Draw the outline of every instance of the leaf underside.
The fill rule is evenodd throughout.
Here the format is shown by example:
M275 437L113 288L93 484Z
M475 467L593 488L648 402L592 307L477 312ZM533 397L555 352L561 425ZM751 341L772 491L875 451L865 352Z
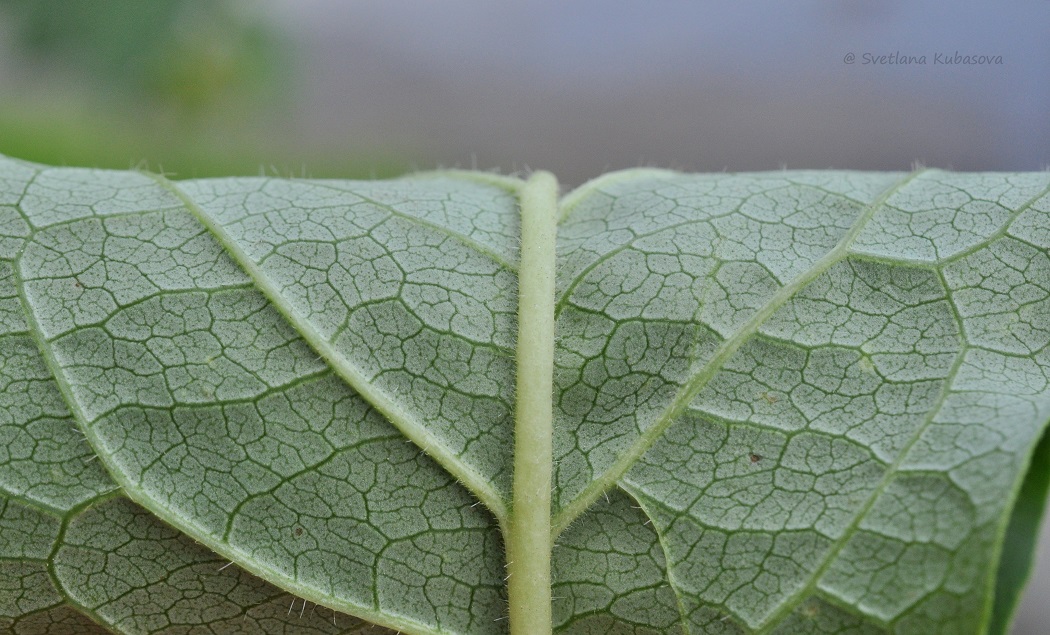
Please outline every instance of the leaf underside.
M238 178L173 182L145 173L51 168L0 158L0 629L16 633L334 633L381 632L482 634L506 632L502 531L511 511L520 180L477 173L445 172L374 182ZM633 169L601 177L562 199L557 264L553 494L555 631L565 633L1004 633L1024 580L1048 479L1047 442L1037 447L1050 413L1050 174L796 172L702 175Z

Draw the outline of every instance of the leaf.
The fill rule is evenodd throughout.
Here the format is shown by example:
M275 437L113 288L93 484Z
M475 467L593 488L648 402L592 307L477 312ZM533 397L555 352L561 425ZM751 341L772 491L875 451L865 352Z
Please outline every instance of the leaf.
M244 178L172 182L149 174L50 168L0 159L0 510L0 566L10 568L0 588L0 616L14 632L82 632L92 620L116 632L351 632L368 622L411 633L501 633L507 630L503 539L515 531L514 428L519 276L533 275L519 260L522 181L479 173L443 172L372 183ZM739 175L692 175L634 169L596 179L561 200L554 330L553 627L563 633L1004 632L1024 579L1032 544L1013 538L1036 524L1045 504L1047 460L1032 458L1050 416L1050 175L1026 174L788 172Z
M0 630L18 634L78 634L113 632L217 633L252 632L281 633L382 633L367 622L304 602L254 577L204 549L121 497L78 429L38 349L21 309L12 263L31 230L15 209L36 169L7 160L0 160L0 341L0 433L3 439L0 461Z

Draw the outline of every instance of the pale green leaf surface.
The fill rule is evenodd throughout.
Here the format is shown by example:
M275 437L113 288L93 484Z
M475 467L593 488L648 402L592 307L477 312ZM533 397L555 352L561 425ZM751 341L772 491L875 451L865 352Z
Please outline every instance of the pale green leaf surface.
M80 635L111 632L132 634L161 633L168 635L225 635L259 633L299 634L345 634L390 632L353 617L307 603L239 569L176 532L123 497L107 497L58 518L0 496L0 532L5 538L0 544L0 631L22 635L57 634Z
M622 635L651 635L681 631L676 598L667 581L664 556L649 520L633 500L621 490L613 490L561 536L554 556L554 619L556 632L583 635L614 633Z
M373 183L220 180L185 183L180 188L205 223L210 226L305 338L326 355L335 371L382 412L399 429L422 446L501 516L509 493L512 420L517 230L514 192L460 178L426 178Z
M819 601L842 605L871 625L898 632L969 632L985 623L991 610L991 580L1010 500L1050 413L1047 385L1050 270L1045 247L1023 243L1011 223L1046 224L1048 175L961 175L927 172L876 184L884 175L844 176L838 184L792 173L751 177L652 175L597 184L570 209L562 234L569 256L587 263L563 268L561 403L590 405L584 412L559 411L563 453L558 469L563 515L579 509L567 495L586 496L594 478L618 478L653 520L665 546L670 580L680 597L686 626L693 632L771 631L781 622L826 613ZM621 457L650 447L624 475ZM648 211L675 230L657 240L664 227L648 218Z
M383 632L372 624L310 604L253 577L175 533L165 525L122 500L106 496L116 488L81 435L29 331L19 301L12 265L31 233L27 222L8 222L0 240L0 388L0 516L0 630L23 634L107 632L99 623L121 633L330 633ZM4 159L4 203L19 203L37 171ZM1 212L17 211L14 207L0 207Z
M44 346L80 420L119 484L154 513L256 572L304 596L396 627L479 632L492 628L499 613L499 542L488 516L446 474L414 448L330 370L224 253L220 245L162 183L138 174L145 205L96 205L95 192L110 193L130 184L129 174L96 172L85 201L72 186L84 178L51 177L47 169L28 187L22 209L34 230L19 259L22 289Z
M73 519L67 527L62 545L54 556L53 571L71 600L119 632L191 635L217 635L229 633L273 633L283 635L323 635L369 633L391 633L360 620L301 600L235 568L124 498L115 498L96 506Z
M510 510L518 233L517 180L472 173L438 173L376 183L225 179L173 183L141 173L42 168L5 160L0 165L0 424L5 431L0 460L0 563L12 572L0 593L0 615L26 632L58 632L87 615L119 632L241 632L330 632L331 609L305 609L313 622L289 622L289 596L233 567L213 575L227 559L300 597L411 633L503 633L503 530ZM559 244L555 369L554 618L558 633L979 633L991 619L999 550L1030 456L1050 416L1050 200L1047 175L899 174L812 172L706 176L640 169L604 176L563 199ZM102 468L150 515L118 496Z

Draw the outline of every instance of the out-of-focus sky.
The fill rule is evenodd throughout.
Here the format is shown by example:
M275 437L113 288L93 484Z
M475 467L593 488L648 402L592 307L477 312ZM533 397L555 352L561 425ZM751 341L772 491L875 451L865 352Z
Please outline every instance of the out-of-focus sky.
M173 11L194 10L172 22L180 35L153 57L137 48L109 54L110 74L78 64L78 56L25 51L25 0L0 0L0 150L47 162L125 167L143 162L184 176L266 172L353 177L443 166L502 170L549 169L571 186L609 170L644 165L700 171L826 168L906 171L914 162L961 170L1037 170L1050 168L1050 0L1020 0L1013 2L867 0L723 3L661 0L534 0L524 3L404 0L275 0L221 3L235 11L230 24L248 24L243 48L230 48L232 26L200 31L213 0L167 0ZM1015 630L1019 634L1046 633L1050 622L1050 527L1046 528L1038 569ZM264 40L275 62L261 71L272 85L226 94L224 81L237 79ZM990 56L991 64L945 64L957 56ZM145 68L164 81L120 82ZM124 15L117 0L105 0L111 16ZM119 17L100 34L120 33ZM74 23L77 31L93 27L86 17ZM175 68L155 67L157 59L169 61ZM186 62L185 50L201 54Z
M912 161L964 170L1035 170L1050 164L1050 4L1045 0L999 4L967 1L831 1L726 3L601 1L490 3L449 0L438 2L341 2L337 0L289 0L273 3L275 14L305 47L309 72L302 77L301 123L308 138L346 129L363 145L383 145L426 160L502 168L544 167L575 183L610 169L648 164L706 171L793 168L907 169ZM960 54L1001 56L1001 65L935 65L934 55L951 58ZM927 57L925 65L866 64L864 57L896 54Z
M535 0L523 3L486 3L463 0L357 0L153 0L185 15L172 21L180 35L162 56L145 52L105 77L62 65L75 57L21 55L18 7L48 5L68 10L59 0L0 0L0 35L0 134L4 133L4 109L37 113L64 105L59 120L74 112L81 132L96 125L93 152L62 148L38 158L83 163L90 156L127 167L124 157L177 167L183 177L204 172L276 170L326 176L446 166L509 170L540 167L554 171L571 186L610 169L646 165L706 171L799 168L908 169L913 162L965 170L1034 170L1050 166L1050 0L1023 0L1007 3L966 0L868 0L724 3L662 0ZM206 9L221 5L274 35L272 86L249 99L221 100L217 88L259 54L229 47L241 34L231 18L216 26ZM160 71L147 99L114 100L113 78L145 67ZM54 123L12 115L9 136ZM186 87L196 89L194 108L167 108L163 98L187 94ZM924 57L924 64L865 63L877 56ZM942 64L956 56L991 56L993 64ZM158 18L140 10L127 19L129 31ZM110 6L108 16L133 14L113 7L127 0L99 0L87 6ZM91 16L77 17L71 32L91 30ZM193 158L194 152L228 159L224 165ZM182 60L183 68L159 68L156 59ZM68 93L100 93L84 106ZM100 31L105 42L121 29L110 24Z

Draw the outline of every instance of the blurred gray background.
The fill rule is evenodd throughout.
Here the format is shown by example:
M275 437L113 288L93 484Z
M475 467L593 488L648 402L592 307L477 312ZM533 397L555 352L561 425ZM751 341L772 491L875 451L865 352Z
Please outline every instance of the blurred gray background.
M962 170L1035 170L1050 164L1050 5L1045 1L996 5L988 2L759 2L726 4L620 1L534 2L503 6L458 0L427 3L361 3L312 0L275 4L280 20L308 45L310 60L297 120L305 137L318 138L344 128L359 144L383 147L430 161L512 169L524 166L549 168L573 184L610 169L649 164L705 171L795 168L907 169L913 161ZM1003 63L989 66L933 66L933 53L953 54L1001 54ZM927 55L927 65L864 65L861 55ZM857 56L853 64L843 62L847 52Z
M142 164L181 177L257 173L318 176L382 176L438 166L509 170L550 169L571 186L612 169L646 165L701 171L824 168L907 171L915 163L961 170L1041 170L1050 167L1050 0L1002 3L964 1L827 1L724 3L605 0L512 3L303 0L179 0L66 2L62 0L0 0L0 151L45 163L125 168ZM1050 633L1050 528L1044 528L1040 558L1014 633ZM951 57L991 55L993 65L936 65L933 56ZM877 56L926 57L926 64L864 63Z

